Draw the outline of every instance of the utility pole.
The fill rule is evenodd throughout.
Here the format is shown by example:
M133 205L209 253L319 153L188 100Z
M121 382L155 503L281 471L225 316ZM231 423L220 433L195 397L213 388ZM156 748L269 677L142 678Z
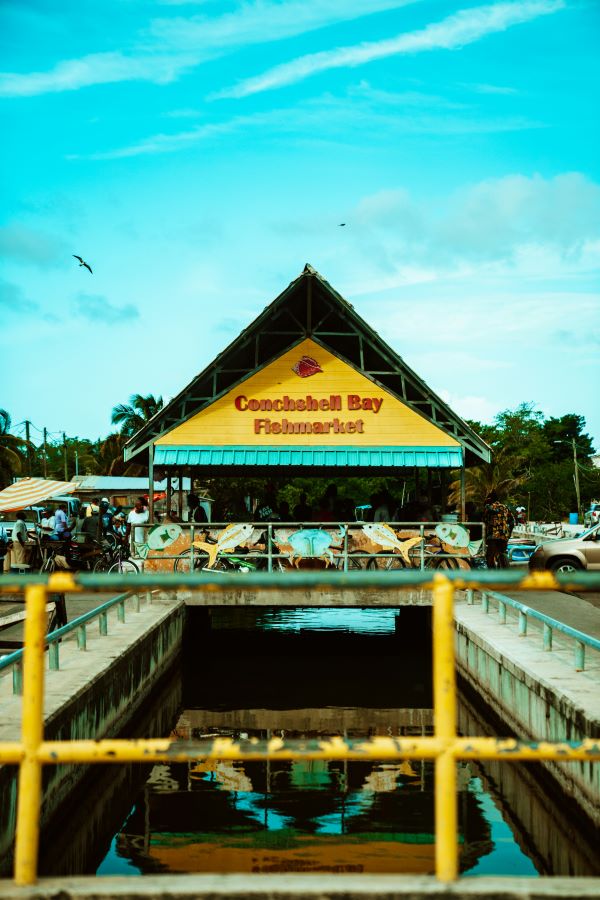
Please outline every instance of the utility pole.
M574 476L576 495L577 502L578 522L581 520L581 504L580 489L577 456L577 451L575 438L572 439L574 468Z
M32 461L30 439L30 429L31 423L29 420L25 420L25 433L27 444L28 475L31 476L32 474Z
M63 445L64 467L64 480L68 482L68 474L67 453L67 448L66 435L63 431Z
M43 429L43 468L44 478L47 478L47 430L45 426Z

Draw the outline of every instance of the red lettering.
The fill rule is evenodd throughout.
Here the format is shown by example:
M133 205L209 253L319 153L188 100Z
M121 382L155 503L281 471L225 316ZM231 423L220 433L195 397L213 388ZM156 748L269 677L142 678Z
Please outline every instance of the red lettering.
M360 419L356 421L356 431L361 434L364 433L363 427L364 423L364 420Z
M319 407L321 411L329 411L329 402L326 398L319 400Z
M361 398L357 395L351 394L347 396L348 410L357 410L361 409Z
M275 422L273 422L271 428L271 432L274 434L280 434L282 429L281 423Z
M234 404L237 410L241 411L245 411L247 408L247 399L243 394L235 398Z

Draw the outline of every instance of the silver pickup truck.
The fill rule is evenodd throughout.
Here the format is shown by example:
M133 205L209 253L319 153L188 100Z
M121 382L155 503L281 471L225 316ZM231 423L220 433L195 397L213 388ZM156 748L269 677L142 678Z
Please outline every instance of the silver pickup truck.
M53 512L59 505L64 503L67 507L67 517L69 522L74 521L77 516L80 505L79 499L68 496L51 498L45 505L32 506L26 508L22 511L26 514L26 526L31 535L35 535L37 529L40 525L46 509L51 509ZM15 512L8 512L6 513L0 513L0 540L2 537L2 528L6 534L6 538L10 540L16 520L16 516Z

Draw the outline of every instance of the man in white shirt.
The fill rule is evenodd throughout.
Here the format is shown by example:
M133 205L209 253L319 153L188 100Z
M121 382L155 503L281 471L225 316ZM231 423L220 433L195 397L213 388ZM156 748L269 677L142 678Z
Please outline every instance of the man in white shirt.
M27 565L29 554L29 537L26 524L26 515L23 511L16 512L16 521L11 534L12 546L10 563L12 566Z
M132 525L134 526L133 533L133 543L135 555L139 555L139 550L145 542L145 528L135 526L140 526L148 522L149 516L149 511L144 504L144 498L137 497L134 508L130 511L127 521L126 537L129 541Z

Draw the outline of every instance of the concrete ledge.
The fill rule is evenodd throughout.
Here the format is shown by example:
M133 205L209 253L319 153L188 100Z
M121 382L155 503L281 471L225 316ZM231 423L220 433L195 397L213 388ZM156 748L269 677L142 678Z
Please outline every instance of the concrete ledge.
M86 651L79 651L74 638L61 643L61 670L45 672L44 733L47 740L97 739L117 735L124 729L180 652L185 612L183 605L171 597L162 595L151 604L144 604L138 613L128 610L125 623L118 623L116 609L109 618L109 636L101 637L91 626ZM41 824L45 826L85 775L85 765L58 765L44 767ZM15 766L0 766L0 871L6 872L16 822L17 771ZM0 740L15 741L20 739L22 697L12 694L10 679L4 678L0 687L2 718L0 722Z
M375 588L370 589L362 587L355 589L343 588L339 590L316 586L311 588L296 588L292 585L290 590L284 592L274 589L251 589L245 588L216 591L207 590L199 591L178 591L178 598L188 606L219 607L237 607L241 606L264 607L319 607L342 608L398 608L404 606L432 606L432 595L430 590L417 588L409 590L382 590Z
M507 726L507 732L529 740L574 741L600 736L600 700L596 668L593 664L584 672L575 672L572 662L572 650L543 651L539 634L520 637L514 625L501 625L495 616L486 616L479 607L457 604L455 611L457 638L457 666L460 673L471 687ZM600 826L600 767L592 761L567 763L546 762L542 764L595 827Z
M533 900L544 898L571 898L575 900L597 900L600 895L600 878L465 878L451 884L442 884L432 877L422 876L304 874L289 875L231 874L227 875L155 875L141 877L92 877L41 880L35 887L17 888L7 881L0 881L0 896L5 900L104 900L128 898L146 900L152 898L184 900L227 898L257 900L348 900L371 897L386 900L434 900L438 898L481 898L485 900Z

